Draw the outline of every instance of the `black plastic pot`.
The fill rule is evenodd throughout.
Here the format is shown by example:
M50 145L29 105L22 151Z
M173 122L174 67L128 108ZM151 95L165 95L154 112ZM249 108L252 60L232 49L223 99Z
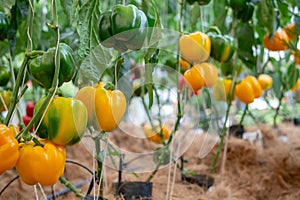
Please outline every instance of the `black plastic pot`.
M300 125L300 118L295 118L293 119L294 125Z
M182 179L185 181L190 183L199 185L199 186L204 188L206 190L213 185L214 181L214 178L206 175L204 174L197 174L193 175L182 175Z
M85 200L95 200L93 199L100 200L108 200L108 199L101 197L96 197L92 195L87 195L82 199Z
M153 186L152 182L122 182L118 183L114 183L113 186L116 190L116 194L119 195L126 200L138 200L143 199L148 200L152 199L152 186Z
M234 136L238 138L243 138L243 134L245 133L245 130L243 125L233 125L229 127L229 134Z

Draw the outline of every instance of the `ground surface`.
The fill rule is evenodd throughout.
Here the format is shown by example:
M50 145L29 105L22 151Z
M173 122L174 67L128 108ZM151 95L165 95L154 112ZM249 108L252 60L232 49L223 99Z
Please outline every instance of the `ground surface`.
M221 170L222 154L217 164L216 171L211 175L216 179L213 187L206 191L202 188L194 184L183 182L179 170L174 169L174 165L161 169L152 180L153 184L153 199L157 200L166 199L183 199L188 200L217 199L266 200L270 199L289 200L300 199L300 128L288 123L283 123L278 129L274 129L269 126L261 126L262 138L262 144L254 143L236 138L230 137L228 144L228 148L224 170ZM188 162L185 166L186 169L192 170L198 174L207 174L215 152L216 152L217 146L203 159L198 158L199 147L203 141L204 135L198 135L184 155ZM26 186L19 180L14 182L5 190L0 199L35 199L35 188L31 186ZM93 158L84 145L80 144L73 147L68 147L67 151L68 159L77 161L93 170ZM65 177L73 183L86 182L81 188L83 192L86 192L89 184L87 182L93 177L85 170L72 164L67 164ZM117 181L118 175L117 171L106 167L105 174L105 197L108 199L115 199L112 187L112 183ZM0 190L17 174L14 170L10 170L0 176ZM123 180L132 181L145 181L150 173L142 173L137 177L130 173L123 173ZM140 148L132 141L126 139L126 135L119 137L119 141L126 144L132 148ZM56 199L78 199L71 192ZM56 192L64 188L59 182L54 188ZM40 189L37 186L36 190L40 199L44 199ZM50 187L44 187L45 195L51 194ZM148 148L146 144L144 148Z

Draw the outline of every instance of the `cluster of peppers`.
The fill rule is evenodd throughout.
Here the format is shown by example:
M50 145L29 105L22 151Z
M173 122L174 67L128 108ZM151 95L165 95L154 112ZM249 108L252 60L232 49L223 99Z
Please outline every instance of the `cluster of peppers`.
M44 186L55 184L64 171L65 167L66 155L65 146L77 144L82 138L87 126L93 126L95 130L106 131L112 131L118 124L121 120L126 110L126 100L124 94L118 90L113 90L105 87L106 83L99 83L90 90L82 87L75 98L70 98L59 96L55 96L50 102L41 119L40 115L34 124L35 131L38 138L26 135L12 127L0 124L0 174L14 167L16 167L18 173L23 182L29 185L33 185L39 183ZM44 89L49 89L54 76L55 68L54 60L55 48L50 48L48 51L30 60L28 66L29 72L32 78L40 84ZM72 50L68 45L62 43L59 45L60 63L58 86L72 79L75 75L77 69ZM46 97L42 97L34 106L33 116L37 116Z
M234 100L236 96L237 97L238 97L240 101L246 104L246 105L253 102L255 98L257 98L261 97L262 93L262 91L266 91L270 89L272 87L273 81L272 77L270 75L266 74L260 74L257 78L253 76L248 76L243 79L234 86L233 98L232 96L231 100ZM219 79L215 87L214 88L214 95L216 99L216 100L221 101L226 101L225 102L229 100L229 96L232 85L232 80L228 79Z
M233 55L235 51L235 45L234 41L232 37L226 35L222 35L219 30L215 27L211 27L207 33L200 32L196 32L186 35L182 35L179 40L179 44L181 60L181 65L182 69L185 69L184 76L185 80L190 88L195 92L199 90L203 87L213 87L217 81L218 77L218 71L216 67L213 63L207 62L208 58L211 57L215 60L219 62L224 63L229 61ZM191 69L188 65L192 65Z

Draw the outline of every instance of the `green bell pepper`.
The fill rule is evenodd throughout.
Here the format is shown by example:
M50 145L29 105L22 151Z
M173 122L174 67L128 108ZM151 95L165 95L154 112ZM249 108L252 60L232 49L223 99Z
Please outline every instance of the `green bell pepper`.
M211 0L187 0L187 4L188 2L191 6L192 5L196 2L200 5L205 5L209 4Z
M99 23L98 27L99 27L98 35L101 42L105 47L109 48L113 47L120 52L124 52L128 50L136 50L141 48L147 35L147 29L148 23L147 18L144 12L138 9L136 6L132 5L125 6L123 5L115 5L111 11L107 11L101 14L99 18Z
M234 72L234 68L236 71L236 75L238 75L242 72L243 68L243 66L239 61L234 63L232 59L229 60L229 61L221 63L220 66L221 72L223 76L228 77L232 77Z
M44 54L35 58L30 61L29 66L29 72L33 79L43 87L47 89L49 89L51 86L53 80L55 69L55 64L54 60L55 52L55 47L53 47L49 49ZM73 79L77 70L77 68L75 60L73 55L73 51L68 45L64 43L60 43L59 46L60 59L59 82L58 86L60 86L65 82L67 82Z
M10 79L11 75L9 67L5 66L0 66L0 86L6 86Z
M251 3L249 3L247 2L245 7L240 11L237 14L237 18L241 20L243 22L247 22L252 18L254 11L254 5Z
M39 137L47 139L57 144L64 145L73 145L79 142L81 139L87 126L88 118L88 114L86 106L84 105L82 101L72 98L59 97L55 97L51 102L43 118L41 123L36 132ZM43 98L37 102L34 109L34 112L38 112L37 111L45 100L45 98ZM35 125L36 128L39 121Z
M209 30L208 35L210 37L211 43L211 49L210 56L216 60L220 62L226 62L231 59L235 51L235 44L234 40L231 36L225 35L221 35L220 31L215 27L211 27ZM215 32L209 32L213 30Z
M8 22L4 13L0 11L0 41L3 41L7 36L8 26Z

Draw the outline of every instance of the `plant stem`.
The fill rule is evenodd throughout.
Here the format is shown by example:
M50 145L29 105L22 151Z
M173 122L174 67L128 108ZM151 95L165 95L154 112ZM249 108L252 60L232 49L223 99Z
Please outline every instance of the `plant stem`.
M8 58L10 70L12 78L11 81L12 79L12 85L15 85L16 81L15 72L14 74L14 69L12 61L12 56L13 55L9 54Z
M68 188L78 197L83 198L84 196L77 188L66 179L65 179L62 175L59 179L62 184L63 184Z
M155 130L155 127L153 123L152 119L150 115L150 113L145 101L144 96L142 96L141 99L142 99L142 103L148 119L150 123L153 130Z
M33 45L31 37L32 33L32 28L34 16L34 10L33 1L31 0L29 0L30 10L29 8L30 12L28 20L29 27L28 25L27 29L27 35L28 39L27 44L27 51L32 51Z
M241 126L243 122L246 115L248 109L248 105L246 105L246 107L244 109L240 122L239 121L239 126Z
M280 94L278 107L276 108L275 113L273 124L273 127L276 128L277 126L277 118L279 114L280 108L282 104L282 100L284 96L284 90L281 90L281 94Z
M100 152L101 154L100 138L101 137L96 137L94 141L95 141L96 154L97 168L97 173L96 173L98 180L100 184L100 196L103 196L103 183L101 175L102 174L103 166L103 161L101 159Z
M231 103L234 95L235 85L236 85L237 73L236 65L234 65L234 67L233 72L234 72L231 89L230 90L229 97L227 101L227 108L225 116L225 120L221 131L220 140L219 146L218 146L216 154L210 167L210 173L212 173L214 171L217 161L222 150L223 145L225 136L227 131L227 129L226 125L229 118L229 116L231 108ZM232 19L234 20L233 22L232 35L234 36L236 32L237 26L237 24L235 18ZM236 54L234 54L233 59L236 60ZM224 159L223 166L225 165L225 161Z
M181 94L179 82L179 76L181 76L181 72L180 59L179 45L178 43L177 50L177 58L176 58L178 63L177 66L177 74L176 78L177 84L177 120L176 120L174 128L171 133L168 141L167 144L168 145L170 144L173 138L173 134L177 131L180 123L180 119L182 118L183 114L182 115L181 98ZM179 33L182 33L183 29L183 16L184 4L184 0L181 1L183 2L179 3L180 10L179 14L178 29ZM180 38L180 35L179 36Z
M156 166L155 170L154 170L146 180L146 182L150 182L152 179L156 174L157 173L159 168L161 164L160 160L159 160L157 165Z
M120 56L119 54L118 59L115 65L114 80L114 84L116 91L118 87L118 85L117 87L118 81L118 77L119 71L121 66L124 61L124 58Z
M228 107L226 112L225 119L221 133L220 140L220 142L215 156L214 157L212 164L210 168L210 172L212 173L214 171L219 155L221 152L223 145L224 140L226 133L227 128L226 126L229 116L230 111L231 103L228 103Z
M8 112L5 119L4 124L7 125L9 124L14 111L18 100L18 94L19 88L22 82L24 72L29 60L29 57L25 55L25 57L23 61L22 65L19 71L17 78L16 83L13 89L12 95L10 99L10 105L8 111Z

